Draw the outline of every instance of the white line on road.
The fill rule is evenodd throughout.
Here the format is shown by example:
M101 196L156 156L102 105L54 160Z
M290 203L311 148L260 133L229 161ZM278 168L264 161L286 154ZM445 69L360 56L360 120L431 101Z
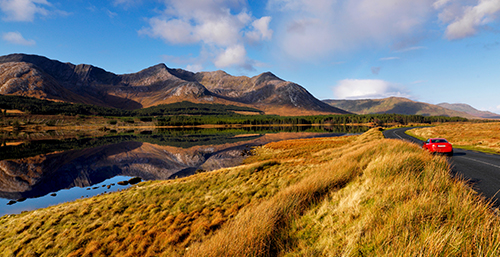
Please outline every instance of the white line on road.
M392 133L401 139L404 139L396 133L396 131L395 131Z
M482 161L476 160L471 158L460 156L458 157L473 161L488 165L494 167L495 167L500 169L500 166L492 164Z

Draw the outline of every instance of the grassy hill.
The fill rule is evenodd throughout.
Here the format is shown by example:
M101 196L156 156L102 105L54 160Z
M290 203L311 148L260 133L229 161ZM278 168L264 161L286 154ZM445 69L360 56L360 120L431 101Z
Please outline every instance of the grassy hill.
M500 114L493 113L488 111L482 111L478 110L467 104L459 103L449 104L451 103L439 103L438 106L457 111L468 113L475 116L487 119L500 119Z
M397 97L388 97L390 98L378 99L346 100L324 100L324 102L338 108L357 114L381 114L385 113L389 114L394 113L398 114L413 115L434 116L463 117L469 119L479 118L467 113L449 109L439 106L410 100L405 98Z
M373 129L362 135L345 137L282 141L255 149L255 154L247 159L244 165L169 181L148 181L126 190L15 215L0 217L0 252L7 256L195 256L310 256L315 255L338 256L438 256L468 255L495 256L500 255L500 220L487 203L463 182L449 177L449 165L444 157L428 154L415 145L396 140L385 140L379 130Z

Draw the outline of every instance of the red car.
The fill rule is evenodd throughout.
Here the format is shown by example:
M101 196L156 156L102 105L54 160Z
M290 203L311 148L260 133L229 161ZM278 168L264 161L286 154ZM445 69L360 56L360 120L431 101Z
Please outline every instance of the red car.
M446 139L442 138L431 138L429 139L423 143L422 148L427 150L433 153L441 153L449 155L447 156L452 156L453 154L453 148L452 146Z

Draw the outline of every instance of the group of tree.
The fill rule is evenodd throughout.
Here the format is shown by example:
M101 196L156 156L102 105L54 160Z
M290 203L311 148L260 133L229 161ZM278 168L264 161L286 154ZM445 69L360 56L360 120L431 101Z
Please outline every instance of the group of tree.
M315 124L324 125L337 125L360 124L373 124L382 126L386 124L398 124L405 125L413 123L425 123L429 124L437 122L463 122L468 120L465 118L457 117L435 116L408 115L392 114L366 114L362 115L351 114L347 115L326 115L304 116L288 116L266 115L256 115L250 116L246 115L222 116L170 116L157 119L157 125L162 126L182 126L193 125L212 124L221 125L226 124L249 125L296 125L300 124L307 125Z

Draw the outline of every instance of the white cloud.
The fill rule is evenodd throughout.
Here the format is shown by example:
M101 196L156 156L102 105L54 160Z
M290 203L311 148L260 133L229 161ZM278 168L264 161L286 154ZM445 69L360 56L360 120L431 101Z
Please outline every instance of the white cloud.
M425 80L416 80L418 81L414 81L410 84L414 84L414 85L423 83L427 83L429 81Z
M245 38L253 43L271 39L273 31L268 27L272 17L267 16L259 18L255 18L247 11L246 6L243 1L237 0L209 0L205 1L189 0L164 0L166 8L160 15L149 19L149 26L140 30L139 34L147 35L151 37L163 39L166 43L173 44L199 44L212 50L212 60L217 67L223 67L234 66L252 70L253 61L246 57Z
M476 35L480 28L497 19L497 16L500 11L500 0L479 0L477 5L473 6L464 6L460 9L456 4L448 5L448 1L442 1L444 3L435 7L443 9L439 17L442 22L447 23L451 23L446 27L445 35L449 40L460 39Z
M48 15L49 11L42 6L52 6L48 1L44 0L0 0L0 9L7 15L3 19L6 21L33 21L36 14L44 15Z
M188 65L186 66L186 70L193 72L199 72L203 70L203 66L200 64L194 64L192 65Z
M334 94L337 99L366 99L383 98L392 96L405 97L409 97L409 95L404 88L383 80L370 80L350 79L346 79L338 82L336 86L333 88Z
M396 60L400 59L400 57L386 57L378 59L381 61Z
M193 34L191 25L188 22L176 19L172 20L165 20L158 18L154 17L149 20L150 28L141 30L138 32L141 34L145 34L157 38L161 38L167 42L177 44L192 43L196 42L196 38Z
M377 47L389 45L397 45L402 41L411 41L424 31L425 25L430 22L430 17L435 10L431 7L434 0L382 0L378 1L366 0L332 1L324 0L269 0L268 7L269 11L277 10L280 15L279 26L275 36L279 38L281 47L287 55L300 59L312 59L325 57L329 54L358 49L364 47Z
M441 33L450 40L473 36L482 28L499 19L500 7L500 0L350 0L336 1L328 0L268 0L267 10L273 15L274 31L274 36L277 40L278 48L282 50L284 55L300 60L313 61L323 58L331 58L338 54L361 49L385 48L390 47L399 52L422 49L418 44L422 40L435 35L434 25L438 19L443 25Z
M252 24L253 30L246 33L246 36L252 41L257 42L263 40L269 40L271 39L273 34L273 30L269 29L269 24L271 20L271 16L266 16L252 22Z
M215 66L218 68L224 68L232 66L237 66L242 67L246 69L252 69L249 67L244 67L248 64L246 55L246 51L243 45L237 45L226 48L223 52L222 52L218 55L214 62Z
M412 46L414 47L409 47L401 49L400 49L396 51L395 52L399 53L412 51L419 50L427 49L427 47L421 46Z
M237 44L239 37L239 33L241 29L243 24L238 24L239 20L235 17L228 14L227 16L223 16L217 19L209 20L204 21L198 25L194 29L194 33L198 41L202 41L207 44L211 44L219 46L231 46Z
M437 1L433 3L433 7L437 9L441 8L449 3L452 0L435 0Z
M115 6L120 5L124 6L126 8L137 5L143 2L141 1L143 0L114 0L113 3Z
M484 111L488 111L498 114L500 114L500 105L496 106L489 106L484 108L478 107L476 109Z
M112 19L113 18L117 16L118 14L107 9L104 9L105 13L109 16L108 17Z
M28 40L23 37L20 32L8 32L3 34L2 39L12 44L23 45L27 46L31 46L36 45L36 42L33 40Z

